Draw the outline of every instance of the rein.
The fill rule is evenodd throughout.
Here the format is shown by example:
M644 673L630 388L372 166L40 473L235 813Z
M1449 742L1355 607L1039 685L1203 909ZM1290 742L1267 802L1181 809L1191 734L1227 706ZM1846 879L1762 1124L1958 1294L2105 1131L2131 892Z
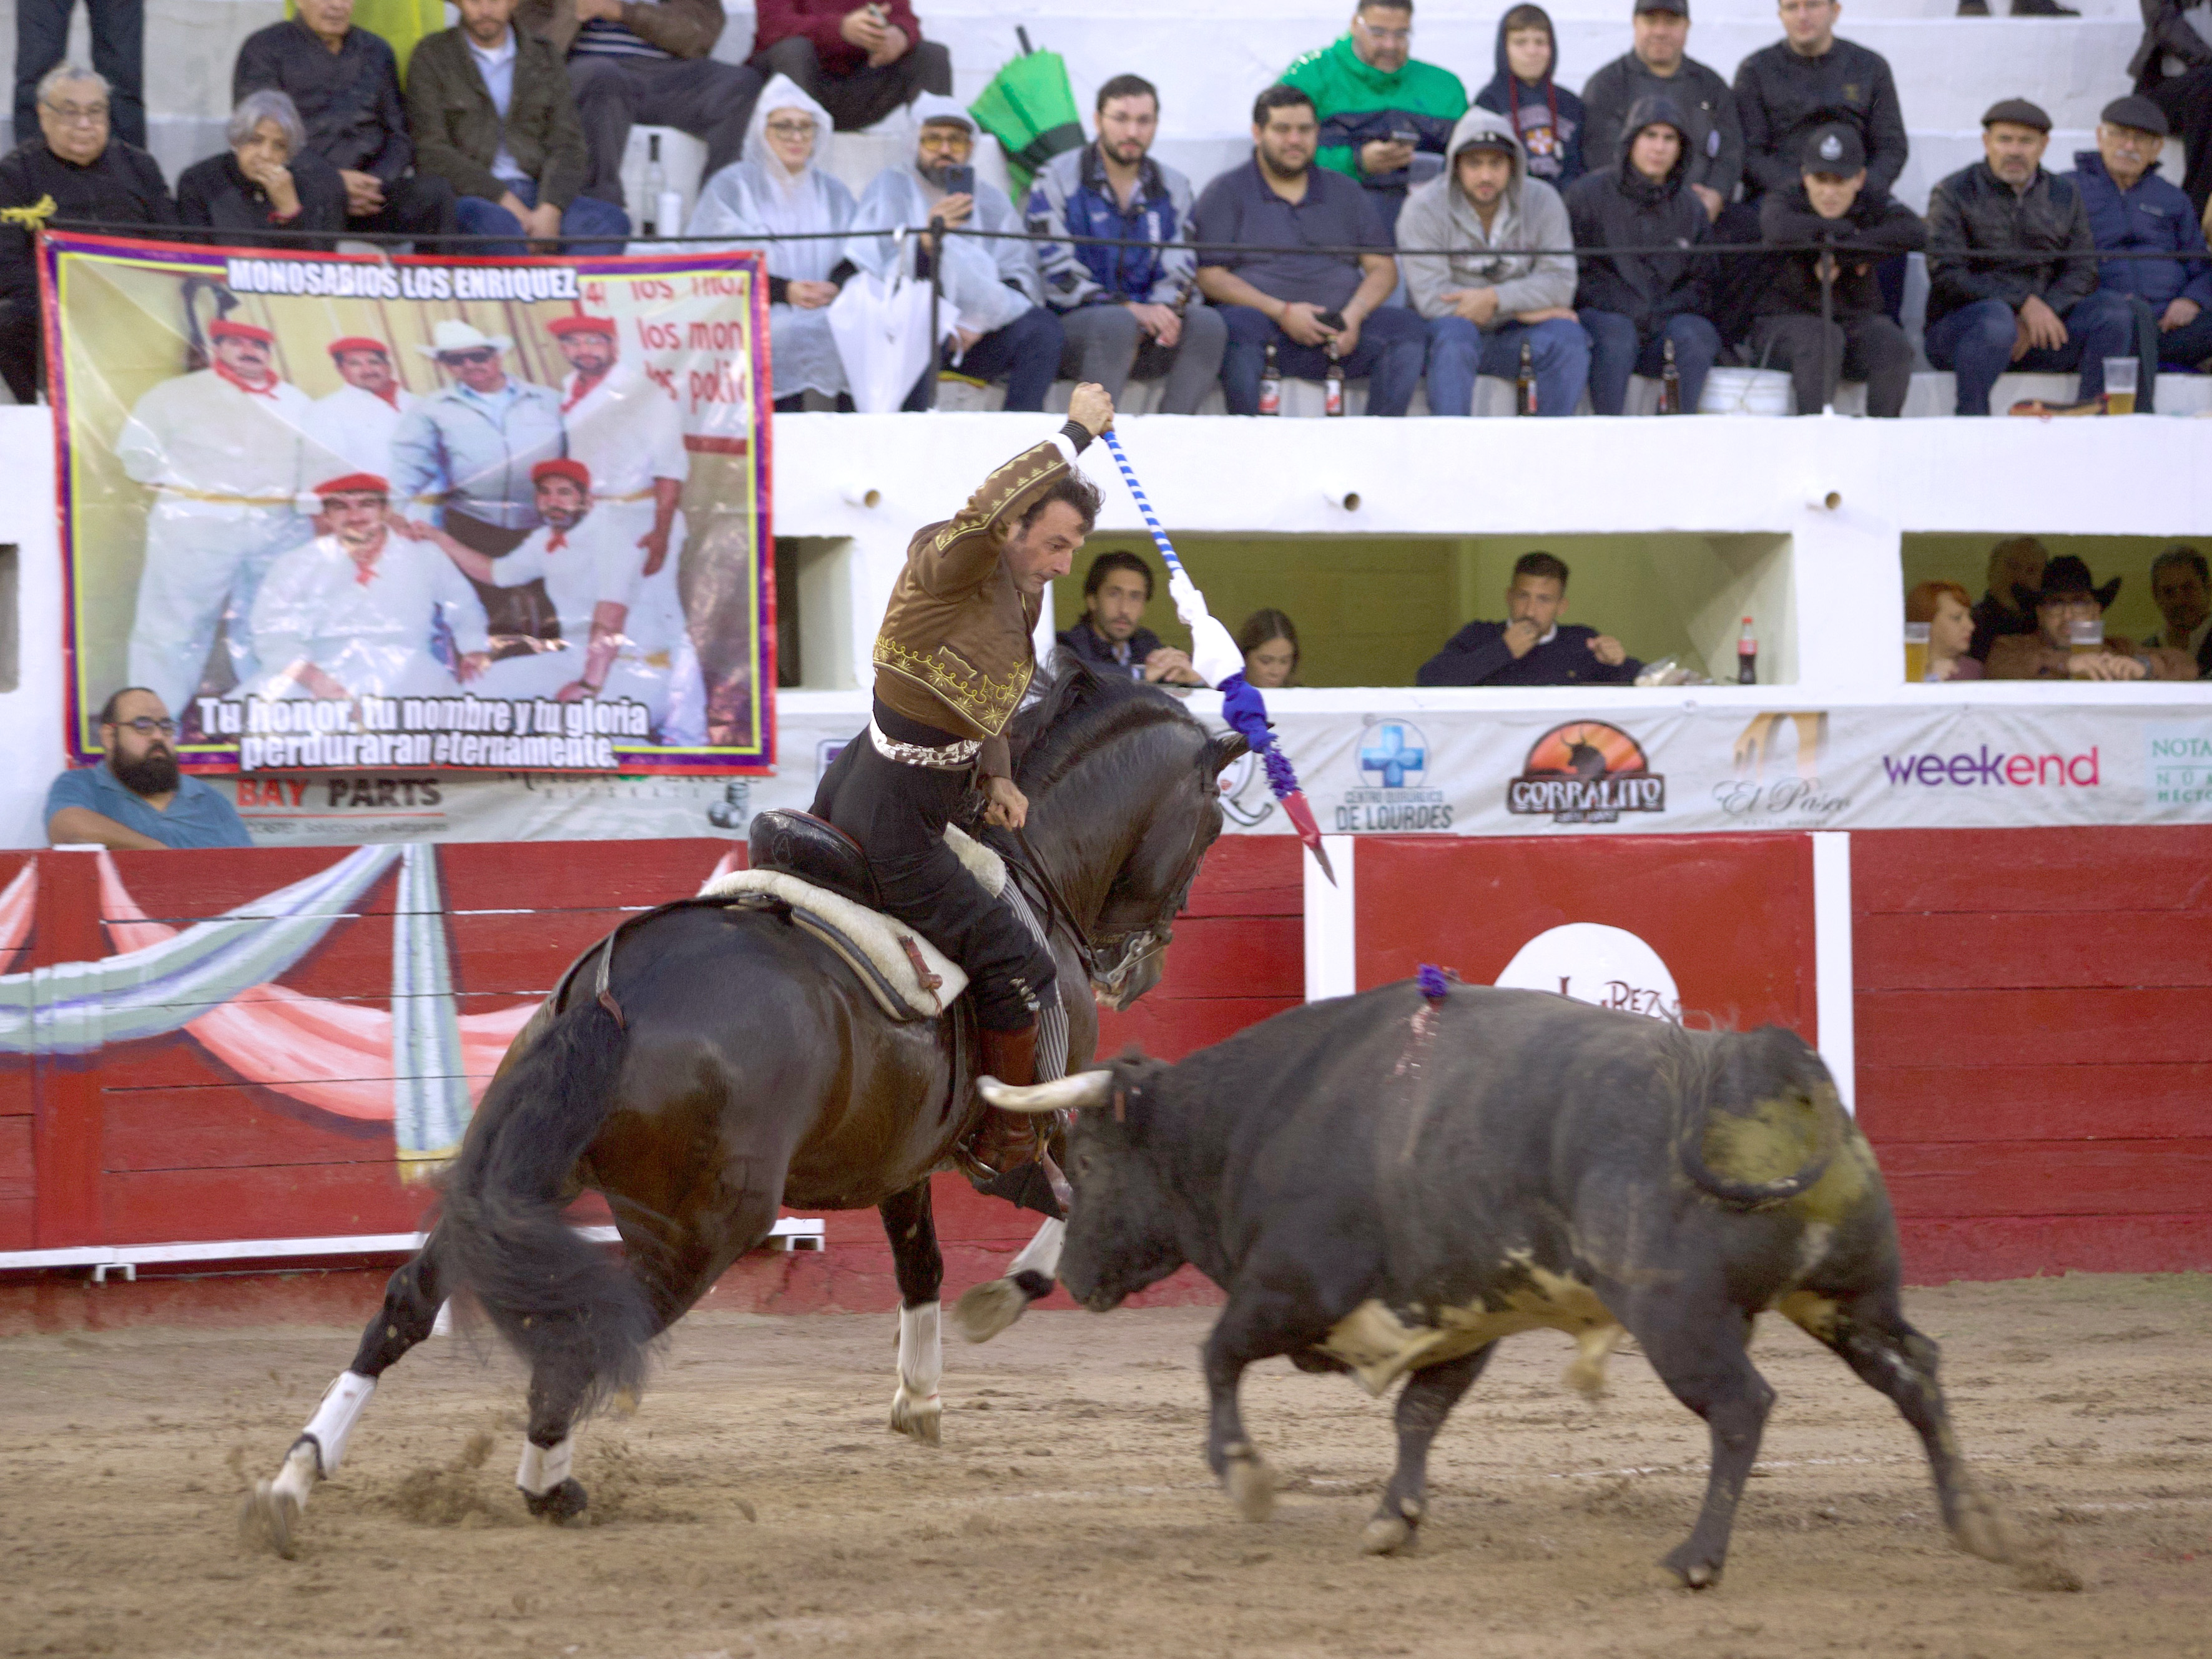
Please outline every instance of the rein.
M1014 829L1010 832L1022 855L1016 867L1031 878L1046 902L1048 921L1055 919L1066 927L1087 978L1095 973L1096 948L1062 894L1043 860L1036 854L1024 829Z

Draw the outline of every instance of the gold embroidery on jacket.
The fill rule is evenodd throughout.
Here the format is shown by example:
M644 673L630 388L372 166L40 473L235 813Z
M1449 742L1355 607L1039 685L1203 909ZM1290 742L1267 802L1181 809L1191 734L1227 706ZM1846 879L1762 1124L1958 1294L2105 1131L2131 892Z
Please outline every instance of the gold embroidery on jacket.
M991 735L1000 735L1015 711L1034 673L1034 663L1017 664L1003 679L994 680L973 669L945 647L923 653L904 645L887 634L879 634L872 655L874 665L913 680L975 726Z

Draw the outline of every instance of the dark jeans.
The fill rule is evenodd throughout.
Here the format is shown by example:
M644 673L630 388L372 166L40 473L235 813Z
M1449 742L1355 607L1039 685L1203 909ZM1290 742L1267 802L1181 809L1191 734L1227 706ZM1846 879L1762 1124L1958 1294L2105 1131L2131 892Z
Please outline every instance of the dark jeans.
M2016 362L2011 356L2018 331L2014 309L2002 299L1982 300L1952 312L1929 325L1923 343L1929 362L1937 368L1955 373L1957 415L1989 416L1990 394L1996 379L2003 373L2060 373L2080 368L2079 398L2094 398L2104 392L2104 358L2139 355L2141 346L2137 314L2148 309L2117 290L2100 290L2081 300L2063 318L2069 337L2058 349L2033 348ZM2137 408L2148 410L2154 362L2139 367Z
M1085 306L1060 316L1066 342L1060 373L1079 382L1097 382L1118 403L1129 378L1166 380L1159 413L1194 415L1218 379L1228 336L1219 311L1204 305L1194 305L1184 316L1182 337L1175 347L1164 347L1144 332L1135 316L1120 303Z
M620 254L631 228L629 216L620 207L589 196L578 195L563 211L561 252ZM513 242L470 245L461 251L477 257L525 257L530 252L520 222L497 202L465 195L458 204L457 228L460 234L514 237ZM510 184L513 192L527 206L536 206L538 192L536 184L526 181Z
M1427 325L1417 313L1402 307L1384 306L1370 313L1363 322L1353 352L1343 361L1346 379L1368 378L1367 414L1382 416L1404 416L1420 378L1426 353ZM1219 307L1229 334L1222 367L1222 380L1229 413L1256 416L1267 345L1276 346L1279 372L1286 378L1322 380L1329 360L1322 348L1304 346L1291 339L1263 311L1233 305Z
M2161 364L2172 368L2194 371L2209 358L2212 358L2212 308L2202 310L2194 320L2182 328L2159 335L2159 354Z
M1059 368L1064 349L1064 333L1058 316L1046 308L1034 307L1006 326L982 336L965 351L957 372L987 381L1005 380L1007 387L1004 407L1008 411L1040 411ZM928 409L933 368L927 368L902 407L908 411Z
M1711 321L1693 313L1679 313L1668 319L1661 329L1642 336L1632 320L1623 314L1584 308L1577 313L1592 347L1589 386L1594 411L1600 416L1620 416L1624 410L1628 381L1632 373L1656 378L1663 373L1664 341L1673 340L1681 394L1681 413L1695 413L1705 378L1720 349L1720 337Z
M745 131L765 79L752 68L709 59L665 59L573 54L566 64L591 158L585 193L619 206L628 205L619 173L632 124L672 127L702 140L708 148L702 181L739 158ZM681 227L662 227L662 235L680 234Z
M411 238L418 243L417 252L429 251L420 246L453 234L458 227L459 204L451 184L442 178L419 174L404 176L385 186L385 205L372 216L347 217L346 228L349 233L391 234Z
M913 927L969 972L980 1023L991 1030L1018 1030L1033 1024L1058 972L1052 955L1025 930L1010 907L985 890L945 842L944 831L969 788L974 769L945 770L890 761L878 753L865 728L847 743L818 785L811 811L850 835L862 847L878 885L885 913ZM895 737L911 741L913 726L878 708L876 716Z
M1522 343L1529 345L1540 417L1562 417L1575 415L1588 381L1589 358L1589 338L1577 322L1562 319L1527 325L1511 322L1487 334L1473 323L1455 314L1428 320L1427 380L1429 408L1432 416L1471 416L1474 384L1478 374L1516 380Z
M33 404L41 378L40 364L41 337L38 295L32 294L0 295L0 374L19 405Z
M111 82L111 127L114 135L139 148L147 147L147 125L143 96L143 0L85 0L89 21L93 67ZM14 118L15 143L20 145L39 133L35 92L39 80L64 58L74 0L16 0L16 48Z
M923 90L949 96L953 90L949 50L941 42L919 41L901 58L879 68L864 67L848 75L834 76L823 70L814 42L797 34L776 42L751 58L747 64L765 81L781 71L830 112L837 131L862 131L909 102Z
M2137 91L2152 98L2167 115L2173 131L2184 144L2184 175L2180 184L2201 221L2212 194L2212 65L2195 67L2177 76L2140 82Z
M1799 415L1817 415L1832 398L1835 386L1842 378L1863 380L1868 387L1868 414L1887 419L1899 416L1910 386L1913 353L1900 327L1880 313L1838 319L1827 324L1825 349L1821 319L1814 314L1771 314L1758 319L1752 335L1754 356L1763 366L1791 371Z

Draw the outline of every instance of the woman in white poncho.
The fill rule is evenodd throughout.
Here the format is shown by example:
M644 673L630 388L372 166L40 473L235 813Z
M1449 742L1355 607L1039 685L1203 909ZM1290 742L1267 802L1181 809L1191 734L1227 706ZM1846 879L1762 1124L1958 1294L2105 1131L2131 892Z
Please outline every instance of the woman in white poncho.
M764 246L769 274L771 343L776 408L793 411L807 390L841 398L841 407L849 408L847 380L830 325L828 308L850 266L842 241L832 235L804 240L777 240L799 234L848 231L855 222L856 202L848 186L817 165L832 134L829 113L787 76L771 78L755 106L740 161L716 173L703 187L688 228L689 236L732 236L731 246Z

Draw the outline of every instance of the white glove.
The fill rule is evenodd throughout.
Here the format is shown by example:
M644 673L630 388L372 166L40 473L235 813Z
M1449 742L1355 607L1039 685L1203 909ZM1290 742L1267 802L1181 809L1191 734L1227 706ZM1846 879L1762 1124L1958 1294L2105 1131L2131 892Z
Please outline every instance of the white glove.
M1224 625L1210 615L1201 592L1184 573L1179 571L1170 574L1169 587L1179 617L1191 631L1193 666L1209 686L1218 686L1224 679L1244 672L1244 656Z

